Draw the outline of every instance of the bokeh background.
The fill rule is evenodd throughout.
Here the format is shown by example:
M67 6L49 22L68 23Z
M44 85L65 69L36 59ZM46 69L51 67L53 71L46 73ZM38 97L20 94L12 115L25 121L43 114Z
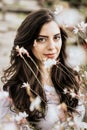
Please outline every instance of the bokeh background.
M16 31L19 26L24 19L27 15L29 13L35 10L42 8L48 8L54 11L55 11L56 8L58 13L59 10L59 14L57 17L58 20L64 25L68 25L68 29L69 29L67 33L69 34L69 37L67 41L67 50L68 56L67 63L74 67L80 65L86 65L87 63L87 50L83 45L79 44L76 36L71 33L72 27L79 23L79 22L83 21L87 22L87 0L0 0L0 77L2 76L3 72L3 70L9 66L9 61L10 53L13 43L16 33ZM3 84L0 79L0 87L4 86L3 85Z

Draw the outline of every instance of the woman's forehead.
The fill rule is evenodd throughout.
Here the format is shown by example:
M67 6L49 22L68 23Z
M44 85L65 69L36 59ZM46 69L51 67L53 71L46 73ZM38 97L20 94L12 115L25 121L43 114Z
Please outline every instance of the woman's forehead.
M46 23L44 24L41 29L39 35L43 35L44 33L44 35L49 34L53 34L51 33L56 34L60 33L60 29L58 25L55 21L50 21L52 22Z

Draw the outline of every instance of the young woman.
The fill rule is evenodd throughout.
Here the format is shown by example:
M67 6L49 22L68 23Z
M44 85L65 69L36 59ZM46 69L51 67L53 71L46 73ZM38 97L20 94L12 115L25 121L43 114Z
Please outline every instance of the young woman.
M71 68L66 64L66 59L67 57L65 52L66 42L67 35L63 29L57 24L54 13L47 9L42 9L36 11L29 14L22 23L20 27L18 28L17 33L11 53L10 67L4 71L4 76L1 78L4 82L3 91L0 109L1 114L0 115L1 129L4 130L8 128L10 130L38 130L60 130L64 129L67 130L72 128L80 130L80 128L87 128L87 124L82 122L85 111L82 98L80 93L80 89L78 81L78 74ZM8 127L10 123L10 128Z

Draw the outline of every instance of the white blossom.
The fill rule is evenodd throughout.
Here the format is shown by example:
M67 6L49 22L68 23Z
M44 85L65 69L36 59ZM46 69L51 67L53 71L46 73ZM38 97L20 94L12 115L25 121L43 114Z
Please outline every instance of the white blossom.
M24 112L20 112L15 116L11 119L14 120L18 122L19 122L23 119L29 116L28 115L24 110Z
M28 116L28 115L25 111L23 112L19 112L19 116L23 118L29 117Z
M73 98L77 96L73 89L70 89L70 94Z
M79 29L76 27L75 26L73 31L76 35L78 33Z
M84 33L86 31L87 23L83 23L85 22L83 20L81 23L77 25L78 29L82 31Z
M62 10L63 12L63 6L57 6L54 12L55 15L59 14Z
M24 88L30 87L30 86L27 81L27 83L24 82L21 88L22 88L26 87Z
M39 106L41 102L41 100L39 96L37 96L34 100L33 102L32 100L30 107L30 111L33 111L34 109L38 109Z
M79 66L75 66L74 69L75 71L79 72L80 71L80 67Z
M83 23L85 22L83 20L82 22L75 26L73 30L73 32L79 36L83 39L84 39L84 40L87 44L87 23Z
M49 68L53 66L54 65L56 65L56 60L54 59L47 59L47 60L43 62L43 63L45 67L45 68Z
M74 98L76 95L74 92L71 92L70 95Z
M69 121L68 124L68 125L72 127L73 125L74 127L74 122L73 121Z
M74 34L76 34L81 38L87 43L87 23L83 23L85 22L83 20L82 22L75 26L73 30Z
M18 53L19 56L22 57L22 54L26 54L28 58L29 56L29 54L27 50L23 47L18 48L20 47L17 45L16 48L15 48Z
M68 93L68 91L66 87L64 90L64 94Z

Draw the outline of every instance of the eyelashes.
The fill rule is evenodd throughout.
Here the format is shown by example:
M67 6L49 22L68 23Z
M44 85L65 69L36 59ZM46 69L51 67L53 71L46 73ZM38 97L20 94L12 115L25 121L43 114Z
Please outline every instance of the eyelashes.
M36 40L36 42L41 43L45 43L46 42L48 38L44 37L38 37Z
M37 43L45 43L49 42L49 38L47 37L41 37L39 36L36 40ZM56 34L58 35L54 35L52 39L53 39L54 42L58 42L60 40L61 36L62 35Z

